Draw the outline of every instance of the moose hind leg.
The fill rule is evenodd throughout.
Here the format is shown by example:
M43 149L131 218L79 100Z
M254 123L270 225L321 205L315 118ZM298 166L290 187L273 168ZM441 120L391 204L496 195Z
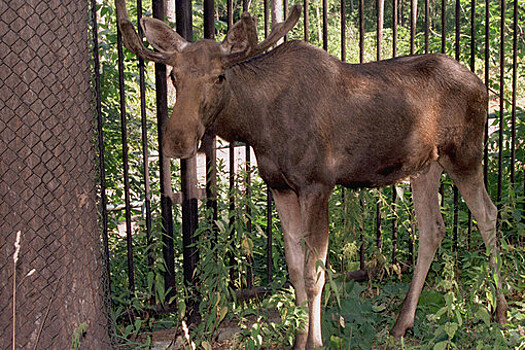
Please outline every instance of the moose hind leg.
M284 235L285 251L285 255L290 279L295 289L296 303L298 305L306 304L307 298L305 287L304 274L304 263L305 259L304 246L304 233L302 229L302 223L299 202L296 193L290 190L272 190L272 192L281 223ZM297 350L301 350L305 349L308 335L308 326L303 330L298 332L296 335L293 348Z
M417 261L413 278L399 314L391 333L396 339L404 336L407 330L413 327L416 308L428 271L434 257L435 253L441 242L445 234L445 229L439 206L438 190L440 177L442 170L438 163L433 162L428 171L411 180L414 205L420 234Z
M496 317L497 322L502 324L506 323L506 317L507 303L503 292L502 283L499 267L500 260L497 244L496 224L497 216L497 209L491 200L484 186L482 170L481 164L472 171L456 171L452 165L444 161L445 168L449 175L455 183L459 190L468 207L477 221L478 227L484 242L489 251L489 263L497 278L497 294Z
M320 185L315 185L300 196L300 203L302 216L303 228L306 235L305 240L306 246L304 266L304 274L306 291L308 300L309 316L309 329L306 349L317 349L322 346L321 321L321 296L325 281L325 274L324 265L326 261L328 246L329 225L328 222L328 199L332 190Z

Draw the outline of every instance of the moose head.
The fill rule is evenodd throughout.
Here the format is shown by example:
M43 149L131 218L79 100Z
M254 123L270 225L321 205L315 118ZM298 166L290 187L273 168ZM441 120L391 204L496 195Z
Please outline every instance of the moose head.
M221 43L206 38L191 44L164 22L153 18L141 18L140 23L148 41L157 51L150 50L145 47L136 32L132 23L128 18L125 0L116 0L118 22L125 46L141 58L171 66L172 70L170 76L177 92L177 100L167 126L162 148L168 157L185 159L194 156L206 129L212 125L217 115L223 108L229 89L225 88L228 83L225 72L227 68L263 53L274 45L290 31L299 19L301 11L301 5L292 6L286 21L275 25L269 36L263 42L257 43L256 19L245 11L240 20L230 29L225 39Z

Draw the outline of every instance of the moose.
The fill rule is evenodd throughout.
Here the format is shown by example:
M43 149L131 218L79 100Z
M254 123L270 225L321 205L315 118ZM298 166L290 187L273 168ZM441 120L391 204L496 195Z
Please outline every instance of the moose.
M448 56L436 54L403 57L365 64L348 64L303 41L289 41L270 49L292 29L300 17L301 6L292 6L285 21L275 25L267 38L258 43L255 18L245 11L221 43L205 39L190 44L163 21L143 17L140 22L148 42L155 50L146 49L128 17L124 0L116 0L118 23L126 47L140 57L172 67L171 77L177 90L177 99L166 128L162 147L166 156L185 159L194 156L206 131L213 127L220 137L230 142L241 141L253 146L261 176L271 190L284 232L285 254L290 279L295 289L296 303L308 305L309 325L295 336L294 349L311 349L322 347L321 320L321 294L325 281L325 273L320 264L326 261L329 234L328 199L336 184L352 188L387 186L410 177L419 234L418 256L411 284L391 333L397 339L413 326L417 304L430 265L445 233L438 197L441 173L445 170L458 188L476 220L483 239L490 252L490 263L497 277L497 296L496 321L505 324L507 306L498 269L498 252L496 242L496 223L497 211L484 186L482 168L484 126L487 121L488 95L486 87L476 75Z

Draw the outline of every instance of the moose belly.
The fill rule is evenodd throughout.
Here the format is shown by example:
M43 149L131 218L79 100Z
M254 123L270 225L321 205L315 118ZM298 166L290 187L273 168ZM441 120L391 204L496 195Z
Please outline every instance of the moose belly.
M340 168L337 179L337 184L350 188L377 187L381 187L393 184L406 178L415 176L427 170L431 162L438 159L438 152L436 147L426 146L428 147L421 147L417 152L406 154L396 154L393 152L386 156L381 156L370 154L363 155L355 159L349 159L347 165Z

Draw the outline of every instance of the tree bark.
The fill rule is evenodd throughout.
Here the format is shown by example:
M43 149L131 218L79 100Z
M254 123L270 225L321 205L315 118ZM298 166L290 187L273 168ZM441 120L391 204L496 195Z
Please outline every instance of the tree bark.
M34 349L70 349L75 333L83 349L110 349L110 343L107 331L108 321L104 306L104 293L102 282L104 268L100 251L100 236L97 223L93 137L94 115L91 106L90 74L88 43L88 2L67 0L47 1L23 1L8 0L0 3L0 105L2 110L0 120L0 285L0 348ZM14 248L19 230L19 248Z

